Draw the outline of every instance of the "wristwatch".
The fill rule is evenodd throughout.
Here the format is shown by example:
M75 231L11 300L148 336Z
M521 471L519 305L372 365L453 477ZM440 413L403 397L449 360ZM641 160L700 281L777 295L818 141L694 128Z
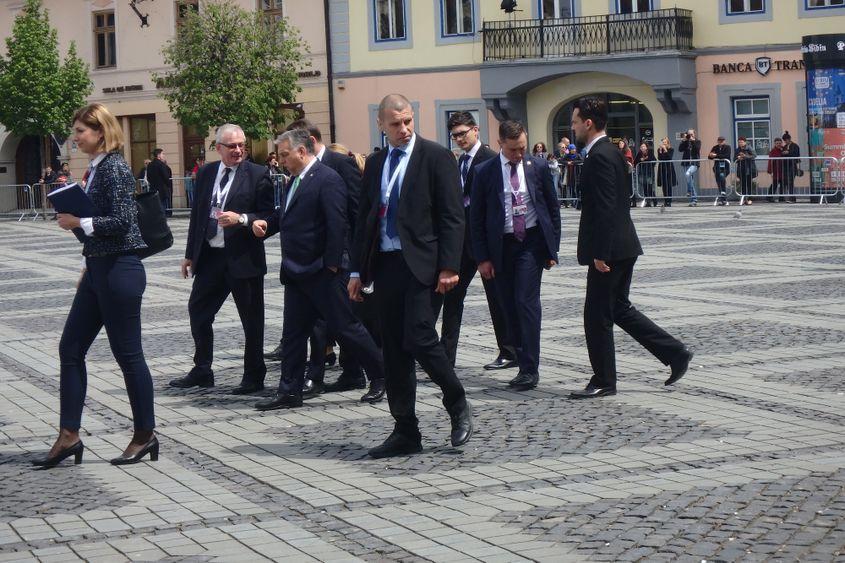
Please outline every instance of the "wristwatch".
M239 220L238 220L240 225L246 225L248 220L247 215L245 214L240 214L239 216Z

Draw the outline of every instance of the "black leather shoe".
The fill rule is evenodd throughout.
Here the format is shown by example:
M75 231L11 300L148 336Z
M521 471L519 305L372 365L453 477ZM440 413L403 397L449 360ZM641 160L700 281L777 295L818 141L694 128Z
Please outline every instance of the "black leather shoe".
M310 399L322 394L325 390L323 382L316 382L310 379L306 379L304 382L302 392L302 399Z
M366 379L362 376L357 376L353 377L341 375L335 382L325 385L325 392L339 392L367 388Z
M463 445L469 440L473 433L472 414L471 404L465 400L464 404L458 411L451 415L451 443L453 447L457 447Z
M303 403L302 399L293 395L283 395L275 394L273 397L265 400L258 401L255 405L256 410L263 411L273 410L287 408L294 408L301 407Z
M537 385L539 381L539 373L530 373L520 372L516 377L509 382L509 386L515 390L520 391L524 391L534 389Z
M485 370L492 370L505 369L513 367L517 365L516 360L500 354L494 361L483 366Z
M243 395L255 393L264 390L264 386L263 383L250 383L242 382L230 392L234 395Z
M137 453L131 456L127 456L123 455L116 458L111 459L110 462L113 465L119 465L134 464L140 462L145 455L150 454L150 461L157 461L159 454L159 443L156 436L153 436Z
M81 440L74 444L61 450L55 455L51 457L49 455L46 457L32 461L33 465L43 469L48 469L56 466L62 461L70 456L74 456L74 465L81 463L84 450L84 446Z
M595 398L604 396L615 395L617 389L609 387L596 387L592 385L587 385L586 389L571 392L569 397L572 399L582 399Z
M367 402L373 404L382 401L385 396L385 390L384 379L371 380L369 390L360 399L361 402Z
M671 376L665 381L664 385L668 386L673 384L683 377L688 370L690 362L694 355L692 351L685 347L683 351L670 363L671 371Z
M214 387L214 379L213 375L207 376L198 376L190 373L184 377L171 380L169 383L170 386L178 388L188 388L195 387L207 388Z
M325 356L325 360L324 365L329 368L334 366L337 362L337 356L335 352L331 352Z
M394 431L382 444L369 450L368 455L373 458L377 459L389 457L409 455L420 453L422 448L420 439L413 439Z
M273 351L264 354L264 358L268 360L275 361L281 361L283 357L282 354L282 345L281 341Z

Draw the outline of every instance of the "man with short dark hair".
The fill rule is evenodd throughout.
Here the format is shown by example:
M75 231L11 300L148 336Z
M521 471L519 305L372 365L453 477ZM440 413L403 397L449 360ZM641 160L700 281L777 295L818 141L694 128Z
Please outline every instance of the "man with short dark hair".
M557 265L561 230L560 206L546 159L526 155L528 139L524 126L516 121L503 121L499 128L500 155L482 164L476 169L472 187L471 228L474 257L478 262L478 270L484 279L494 279L516 350L520 372L508 384L517 391L532 390L539 382L541 312L540 289L543 270Z
M587 348L594 374L586 388L570 393L572 399L584 399L616 394L616 370L613 325L617 325L658 358L663 364L671 367L671 374L664 385L672 385L686 373L693 353L633 306L628 299L634 265L642 250L630 213L627 165L621 154L605 133L607 121L607 106L601 98L588 97L577 100L572 116L572 130L578 142L585 145L587 154L581 175L582 197L582 212L580 220L577 251L579 264L588 266L584 319Z
M693 207L697 206L696 177L699 167L701 145L701 141L696 138L696 133L694 129L689 129L684 135L683 140L678 147L683 159L681 164L685 169L685 176L687 187L687 193L690 198L689 205Z
M722 205L727 205L727 193L726 182L727 178L730 174L731 148L726 142L725 137L720 135L717 139L717 144L712 147L707 159L713 160L713 170L717 185L720 191L719 197L717 201Z
M152 153L153 159L147 167L146 178L151 188L157 191L163 208L168 216L172 215L171 205L172 197L172 173L171 169L167 164L167 160L164 150L160 148L156 148Z
M480 143L478 126L471 113L462 111L453 113L449 118L447 125L452 139L464 152L458 160L461 179L466 228L458 285L444 296L441 337L452 365L455 365L457 350L465 299L468 288L477 270L477 264L472 255L472 245L470 229L471 188L474 173L478 165L496 156L495 152ZM509 339L508 328L496 291L494 279L482 279L499 352L498 357L483 368L488 370L509 368L516 363L516 352Z
M282 257L280 279L285 288L284 301L283 346L280 381L277 393L272 398L260 401L255 405L259 411L302 406L308 339L318 318L323 318L330 329L365 368L373 379L384 380L384 371L381 353L359 320L354 317L348 297L342 263L346 245L346 188L339 174L315 158L313 141L307 129L293 129L281 135L278 145L278 154L284 166L293 175L284 193L282 205L266 220L256 220L251 230L260 239L280 233Z
M443 403L451 418L451 444L456 447L468 442L473 432L470 404L440 341L435 326L443 295L457 285L465 227L458 168L451 152L436 143L424 139L414 133L414 113L410 102L404 95L390 94L381 101L378 111L378 125L387 138L388 146L367 159L351 260L352 272L348 286L349 298L360 302L362 288L373 282L382 333L388 403L395 421L394 430L383 444L370 450L369 456L379 458L417 453L422 450L419 423L415 413L416 387L415 359L443 392Z

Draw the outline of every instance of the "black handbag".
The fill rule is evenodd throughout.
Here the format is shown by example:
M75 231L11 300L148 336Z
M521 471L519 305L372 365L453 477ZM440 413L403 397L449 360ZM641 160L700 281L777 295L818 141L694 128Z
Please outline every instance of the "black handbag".
M161 205L161 201L156 190L136 193L134 197L136 202L138 223L141 235L147 247L137 251L138 256L143 259L168 249L173 245L173 236L167 222L164 210Z

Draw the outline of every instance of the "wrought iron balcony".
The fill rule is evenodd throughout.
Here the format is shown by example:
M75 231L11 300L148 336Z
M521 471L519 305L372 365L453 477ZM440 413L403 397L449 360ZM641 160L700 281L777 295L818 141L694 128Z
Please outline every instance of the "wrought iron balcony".
M691 50L693 37L692 10L672 8L632 14L613 14L561 19L485 21L483 25L484 61L555 58L578 56L591 56L621 53L668 50Z

